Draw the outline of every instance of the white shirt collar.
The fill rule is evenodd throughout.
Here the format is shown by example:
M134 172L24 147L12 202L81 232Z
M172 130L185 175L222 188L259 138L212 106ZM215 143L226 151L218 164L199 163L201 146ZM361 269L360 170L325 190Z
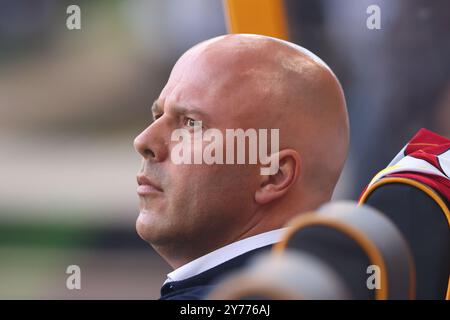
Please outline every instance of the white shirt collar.
M167 274L167 279L163 284L174 281L180 281L199 274L227 261L240 255L255 249L263 247L281 241L281 238L288 228L281 228L279 229L273 230L249 237L227 245L200 257L182 266Z

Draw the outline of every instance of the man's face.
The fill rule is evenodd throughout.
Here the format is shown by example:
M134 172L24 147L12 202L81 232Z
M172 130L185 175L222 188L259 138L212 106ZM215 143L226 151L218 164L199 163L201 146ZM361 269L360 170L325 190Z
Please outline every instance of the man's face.
M260 102L254 86L246 77L217 63L216 58L198 58L194 52L181 58L173 70L168 82L153 106L154 121L135 140L135 148L143 157L142 167L138 175L147 177L157 188L140 187L140 213L136 224L139 235L145 240L155 246L175 247L180 244L201 250L211 250L222 244L236 239L253 225L252 214L255 208L254 194L258 183L259 167L255 165L231 164L175 164L171 158L171 151L179 141L170 141L173 130L184 128L189 131L193 141L196 121L202 121L203 132L210 128L217 128L225 134L225 129L243 128L244 130L252 126L257 116L253 105ZM209 142L201 142L203 149Z

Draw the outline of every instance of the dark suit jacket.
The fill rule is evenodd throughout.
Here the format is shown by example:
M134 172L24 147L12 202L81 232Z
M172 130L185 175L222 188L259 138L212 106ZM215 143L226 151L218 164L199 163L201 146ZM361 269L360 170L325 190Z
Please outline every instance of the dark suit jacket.
M175 281L164 284L161 290L161 295L160 300L199 300L204 299L220 280L222 280L224 275L236 271L245 266L254 255L271 249L272 245L268 245L248 252L238 256L195 276L179 281Z

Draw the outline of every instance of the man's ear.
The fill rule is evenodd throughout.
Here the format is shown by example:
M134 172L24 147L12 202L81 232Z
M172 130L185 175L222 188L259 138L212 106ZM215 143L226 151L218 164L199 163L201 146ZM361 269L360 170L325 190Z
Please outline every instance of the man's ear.
M300 172L301 160L298 152L292 149L285 149L278 152L278 159L279 163L277 172L272 175L259 175L261 176L259 187L256 191L255 196L255 201L259 204L266 204L281 197L288 192L293 185L298 179Z

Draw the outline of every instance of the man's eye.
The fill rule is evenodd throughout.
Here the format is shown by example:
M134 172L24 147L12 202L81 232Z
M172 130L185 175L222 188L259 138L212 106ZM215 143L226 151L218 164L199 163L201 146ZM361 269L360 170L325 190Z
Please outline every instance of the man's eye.
M201 121L193 120L195 119L190 118L186 117L188 118L185 118L184 122L185 122L184 124L189 127L193 128L196 127L201 126Z
M163 114L154 114L153 117L154 121L155 120L159 119L162 115Z

